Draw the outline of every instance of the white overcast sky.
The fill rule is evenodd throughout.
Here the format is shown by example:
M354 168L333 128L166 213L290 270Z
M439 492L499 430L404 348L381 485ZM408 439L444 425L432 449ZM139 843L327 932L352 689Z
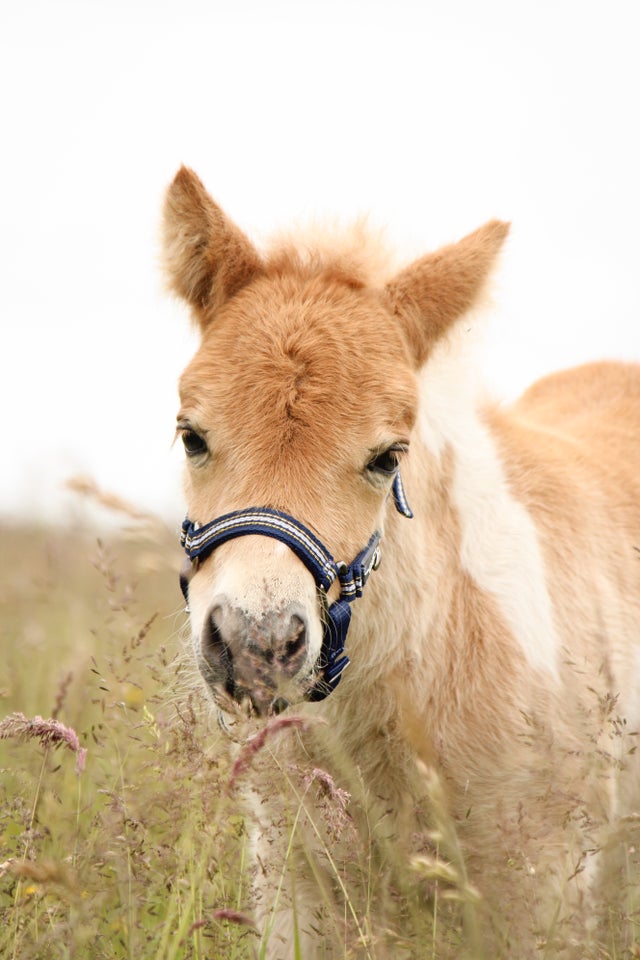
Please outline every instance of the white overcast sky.
M297 219L369 212L401 249L415 255L460 236L494 215L512 220L514 228L496 292L496 309L485 358L488 383L507 398L536 376L557 367L599 357L640 358L640 9L637 0L310 0L179 0L2 0L0 7L0 397L5 425L0 480L0 516L65 517L64 478L89 473L99 485L177 522L183 513L179 489L180 451L172 449L177 376L195 346L183 309L163 296L157 262L157 228L162 192L182 161L195 168L226 211L256 239Z

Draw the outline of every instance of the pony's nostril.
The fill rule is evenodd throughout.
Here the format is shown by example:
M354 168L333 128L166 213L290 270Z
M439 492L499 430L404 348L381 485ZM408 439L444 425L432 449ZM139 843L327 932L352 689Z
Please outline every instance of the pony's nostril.
M292 615L290 623L290 628L289 635L285 643L284 652L284 658L288 660L296 656L306 645L306 625L302 618L297 615Z
M213 672L217 679L223 682L228 693L232 693L234 684L233 679L233 657L230 647L224 638L221 626L222 616L222 609L219 605L212 609L203 629L201 644L202 654L209 667Z
M277 645L277 660L281 671L287 676L294 676L302 667L307 651L307 645L308 641L306 620L297 613L290 616L285 635L281 637Z
M205 654L208 652L219 652L221 648L227 647L222 637L221 628L222 610L220 606L217 606L212 609L206 626L207 628L203 637L203 646Z

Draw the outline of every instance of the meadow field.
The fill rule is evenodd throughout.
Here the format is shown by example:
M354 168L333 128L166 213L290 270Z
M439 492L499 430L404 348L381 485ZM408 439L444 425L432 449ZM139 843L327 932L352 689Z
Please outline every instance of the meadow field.
M70 528L0 528L0 959L5 960L205 960L260 957L259 940L253 927L247 876L248 838L232 779L242 778L209 705L205 702L185 651L185 619L176 575L181 559L174 532L149 518L125 523L100 536L82 523ZM433 853L417 858L410 868L422 891L420 902L379 904L368 899L369 851L354 849L354 863L335 868L345 896L344 957L454 958L481 956L472 946L462 947L461 916L473 910L474 892L466 883L463 863L437 857L438 836L444 840L449 826L437 814L437 795ZM617 959L639 957L638 867L633 824L622 844L624 863L597 937L590 933L576 956ZM344 795L317 772L300 773L304 796L327 797L336 817L336 829L349 826L340 808ZM539 949L541 958L557 955L551 939ZM455 837L448 837L447 850L455 850Z

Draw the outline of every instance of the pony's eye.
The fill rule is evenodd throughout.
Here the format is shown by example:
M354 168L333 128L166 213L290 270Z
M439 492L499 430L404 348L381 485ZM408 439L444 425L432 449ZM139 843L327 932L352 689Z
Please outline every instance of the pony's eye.
M402 444L395 444L387 449L382 451L375 456L368 462L367 467L369 471L388 476L392 476L397 471L402 454L406 452L406 446Z
M204 439L192 429L184 428L181 432L182 439L187 456L194 457L204 454L208 451L207 445Z

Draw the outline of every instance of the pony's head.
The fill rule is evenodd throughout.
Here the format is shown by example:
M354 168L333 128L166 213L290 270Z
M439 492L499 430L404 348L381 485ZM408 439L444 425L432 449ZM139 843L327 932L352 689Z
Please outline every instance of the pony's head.
M178 427L186 452L186 494L189 519L202 528L220 516L253 507L282 512L302 523L337 561L351 562L383 527L398 469L409 452L418 410L417 374L437 340L476 303L508 227L495 220L456 244L417 261L392 278L381 281L357 245L330 253L299 252L286 244L263 256L221 211L192 172L182 168L169 188L165 207L165 261L171 288L188 302L201 333L201 346L181 377ZM258 533L233 537L188 566L189 605L196 656L205 679L219 703L230 707L236 701L263 715L280 702L293 703L309 697L322 670L323 617L341 591L338 578L324 595L308 565L284 542Z

